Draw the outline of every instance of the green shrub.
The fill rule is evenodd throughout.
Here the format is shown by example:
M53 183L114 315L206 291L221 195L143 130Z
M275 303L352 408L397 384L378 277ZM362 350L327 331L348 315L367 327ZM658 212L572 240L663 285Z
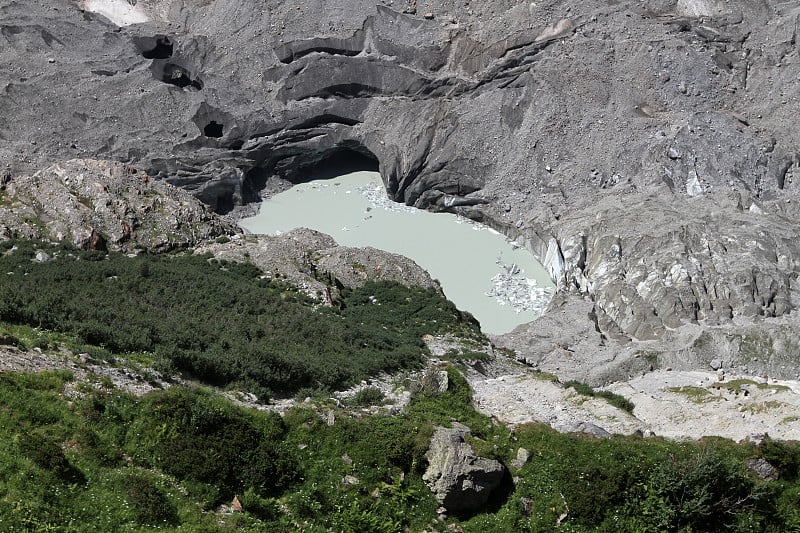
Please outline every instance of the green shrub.
M572 380L564 383L563 386L565 388L573 388L578 394L591 397L595 397L595 392L594 388L587 384Z
M280 511L276 502L272 499L262 497L258 492L249 487L243 494L238 497L244 511L252 514L263 520L274 520L280 515Z
M384 394L378 387L365 387L356 392L355 394L348 403L352 405L365 407L380 404L385 398Z
M52 472L61 478L67 477L72 471L72 467L67 459L61 446L54 438L39 432L32 432L20 436L19 441L22 452L35 463L42 468Z
M635 408L635 404L631 401L624 397L615 393L608 391L596 391L590 386L584 383L576 381L568 381L563 384L563 388L572 388L580 395L591 397L599 397L604 399L613 406L632 414Z
M133 511L135 520L138 524L155 526L166 525L175 525L179 522L176 508L170 501L166 493L156 485L152 479L140 473L136 473L129 476L124 483L125 496Z
M645 505L652 515L659 517L658 527L667 530L707 531L711 532L732 529L737 520L754 513L762 517L770 515L773 511L773 497L766 485L758 485L747 472L743 462L718 449L711 447L700 447L683 459L675 458L655 466L648 482L648 498Z
M792 481L797 480L800 473L800 443L793 441L787 442L774 440L767 437L759 444L758 449L759 453L772 465L778 470L780 478Z
M85 453L99 464L106 467L113 467L123 465L123 460L122 453L120 449L99 436L96 432L85 426L78 429L75 438L77 443Z
M427 350L421 335L458 331L481 336L476 322L435 291L388 282L371 282L354 289L344 289L337 308L324 308L284 283L265 279L254 265L212 260L207 256L182 255L129 257L116 253L67 251L63 247L19 241L19 249L12 254L0 256L0 270L14 273L0 277L0 320L71 334L73 346L94 345L114 354L150 353L162 372L186 371L208 384L246 389L264 398L272 393L291 394L304 387L339 389L379 372L419 367ZM31 260L38 246L47 250L54 258L43 264ZM44 347L54 344L56 339L45 336L32 340Z
M217 503L231 498L251 486L263 494L278 493L292 483L298 476L295 456L282 442L285 432L285 427L279 415L272 413L260 413L250 414L211 394L199 390L173 387L166 391L153 393L147 397L139 414L129 427L126 446L132 456L145 464L157 467L179 479L213 486L220 490Z

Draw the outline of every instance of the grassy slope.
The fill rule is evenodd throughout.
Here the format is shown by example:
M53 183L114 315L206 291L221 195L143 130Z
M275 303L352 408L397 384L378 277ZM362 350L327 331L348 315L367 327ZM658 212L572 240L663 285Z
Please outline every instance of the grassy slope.
M418 394L405 414L394 417L372 415L355 417L330 405L291 409L285 417L237 407L208 390L175 388L140 398L98 384L73 383L68 372L0 375L0 525L7 531L144 531L158 528L187 531L327 531L417 531L434 526L436 504L421 479L425 466L424 453L434 425L458 420L473 428L472 446L480 453L508 463L521 445L533 453L527 465L511 472L517 479L514 489L492 502L485 513L447 519L468 531L552 531L560 518L562 531L795 531L800 523L800 487L797 482L800 449L796 444L767 441L759 448L713 439L691 444L629 437L598 440L560 434L540 425L524 426L513 433L472 410L468 386L455 369L450 368L451 388L444 394ZM764 455L781 469L782 481L764 482L745 471L745 459ZM213 510L237 494L246 512L220 516ZM336 423L330 427L324 420L329 409L335 411ZM358 478L355 484L342 483L346 476Z

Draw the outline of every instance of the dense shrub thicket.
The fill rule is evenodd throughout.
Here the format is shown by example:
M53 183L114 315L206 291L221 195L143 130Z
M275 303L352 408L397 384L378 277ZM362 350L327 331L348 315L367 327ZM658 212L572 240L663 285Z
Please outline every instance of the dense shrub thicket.
M560 434L543 425L527 425L511 431L472 410L468 384L450 368L450 389L443 394L418 393L405 413L397 416L352 416L337 410L334 423L307 405L291 409L284 417L237 407L213 392L176 388L139 398L99 385L72 384L83 396L69 400L62 394L70 373L0 374L0 529L7 531L144 531L153 528L193 531L332 531L381 532L443 530L449 525L436 523L437 504L422 481L427 446L434 426L456 420L474 429L470 442L477 453L509 463L521 446L532 453L528 464L511 470L514 479L482 513L447 519L467 532L508 531L631 532L788 532L800 530L800 486L797 481L798 443L766 440L760 445L736 444L720 438L690 443L619 436L603 440ZM748 459L766 458L781 469L778 481L765 481L747 470ZM245 512L232 515L214 514L219 503L229 503L236 494Z
M477 324L434 291L403 286L396 283L369 283L359 289L345 290L339 308L323 308L286 285L265 279L257 268L249 264L220 262L203 256L169 255L127 257L116 253L84 252L64 247L26 241L8 242L0 244L0 320L40 327L77 336L83 343L100 346L114 353L151 352L162 369L187 370L209 384L242 388L263 396L272 392L289 393L304 387L338 388L378 371L389 371L417 366L426 349L421 335L462 330L478 336ZM37 249L53 257L44 263L34 259Z

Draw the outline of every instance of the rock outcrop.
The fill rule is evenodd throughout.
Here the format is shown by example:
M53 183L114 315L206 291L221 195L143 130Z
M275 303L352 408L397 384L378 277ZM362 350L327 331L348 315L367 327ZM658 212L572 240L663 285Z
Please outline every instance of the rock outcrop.
M0 188L0 238L19 237L71 242L84 249L107 249L130 251L163 251L178 247L192 246L216 237L240 233L238 227L224 220L188 193L151 177L140 170L118 162L82 159L58 163L31 176L17 176L7 180Z
M429 449L426 455L429 465L422 478L434 494L438 502L450 512L474 511L485 505L492 491L500 485L505 469L502 464L495 460L477 457L465 439L470 433L470 428L454 422L452 428L437 427L432 437Z
M362 286L366 281L382 280L393 281L406 285L441 290L437 282L424 270L412 260L400 255L368 247L362 248L352 248L338 245L332 237L310 229L300 228L276 236L262 235L238 235L224 242L209 242L194 248L196 254L210 253L219 259L249 262L259 267L271 278L285 280L300 288L308 295L330 304L332 299L338 299L338 290L344 287L354 288Z
M605 1L549 0L534 3L418 1L414 8L356 0L279 2L275 0L141 0L127 19L95 7L93 14L69 0L0 1L3 23L0 39L0 93L4 110L0 123L0 155L10 176L33 172L60 160L92 156L124 161L188 190L220 213L256 199L265 185L297 180L344 153L359 154L380 169L391 198L425 208L454 211L488 223L528 243L559 283L563 297L546 322L502 341L545 369L568 368L574 377L600 382L642 371L652 366L633 359L643 342L665 355L698 367L707 363L686 327L718 328L717 336L738 335L742 324L770 334L775 319L796 323L800 219L798 100L800 65L795 44L798 7L784 2L658 0L644 4ZM795 376L797 366L761 362L753 370ZM572 358L559 351L564 328L574 335ZM731 364L746 364L735 353Z

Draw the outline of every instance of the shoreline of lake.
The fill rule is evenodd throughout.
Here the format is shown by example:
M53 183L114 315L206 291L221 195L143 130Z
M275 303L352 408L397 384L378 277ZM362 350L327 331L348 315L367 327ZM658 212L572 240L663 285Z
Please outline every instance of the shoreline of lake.
M238 224L252 233L271 234L288 231L296 227L307 227L329 234L341 245L357 247L370 246L409 257L439 281L446 296L461 309L469 312L478 319L484 332L491 334L505 333L540 316L555 291L555 287L547 272L531 253L488 226L451 214L429 212L394 202L387 197L379 173L360 171L329 179L311 181L297 185L264 201L257 215L241 219Z

